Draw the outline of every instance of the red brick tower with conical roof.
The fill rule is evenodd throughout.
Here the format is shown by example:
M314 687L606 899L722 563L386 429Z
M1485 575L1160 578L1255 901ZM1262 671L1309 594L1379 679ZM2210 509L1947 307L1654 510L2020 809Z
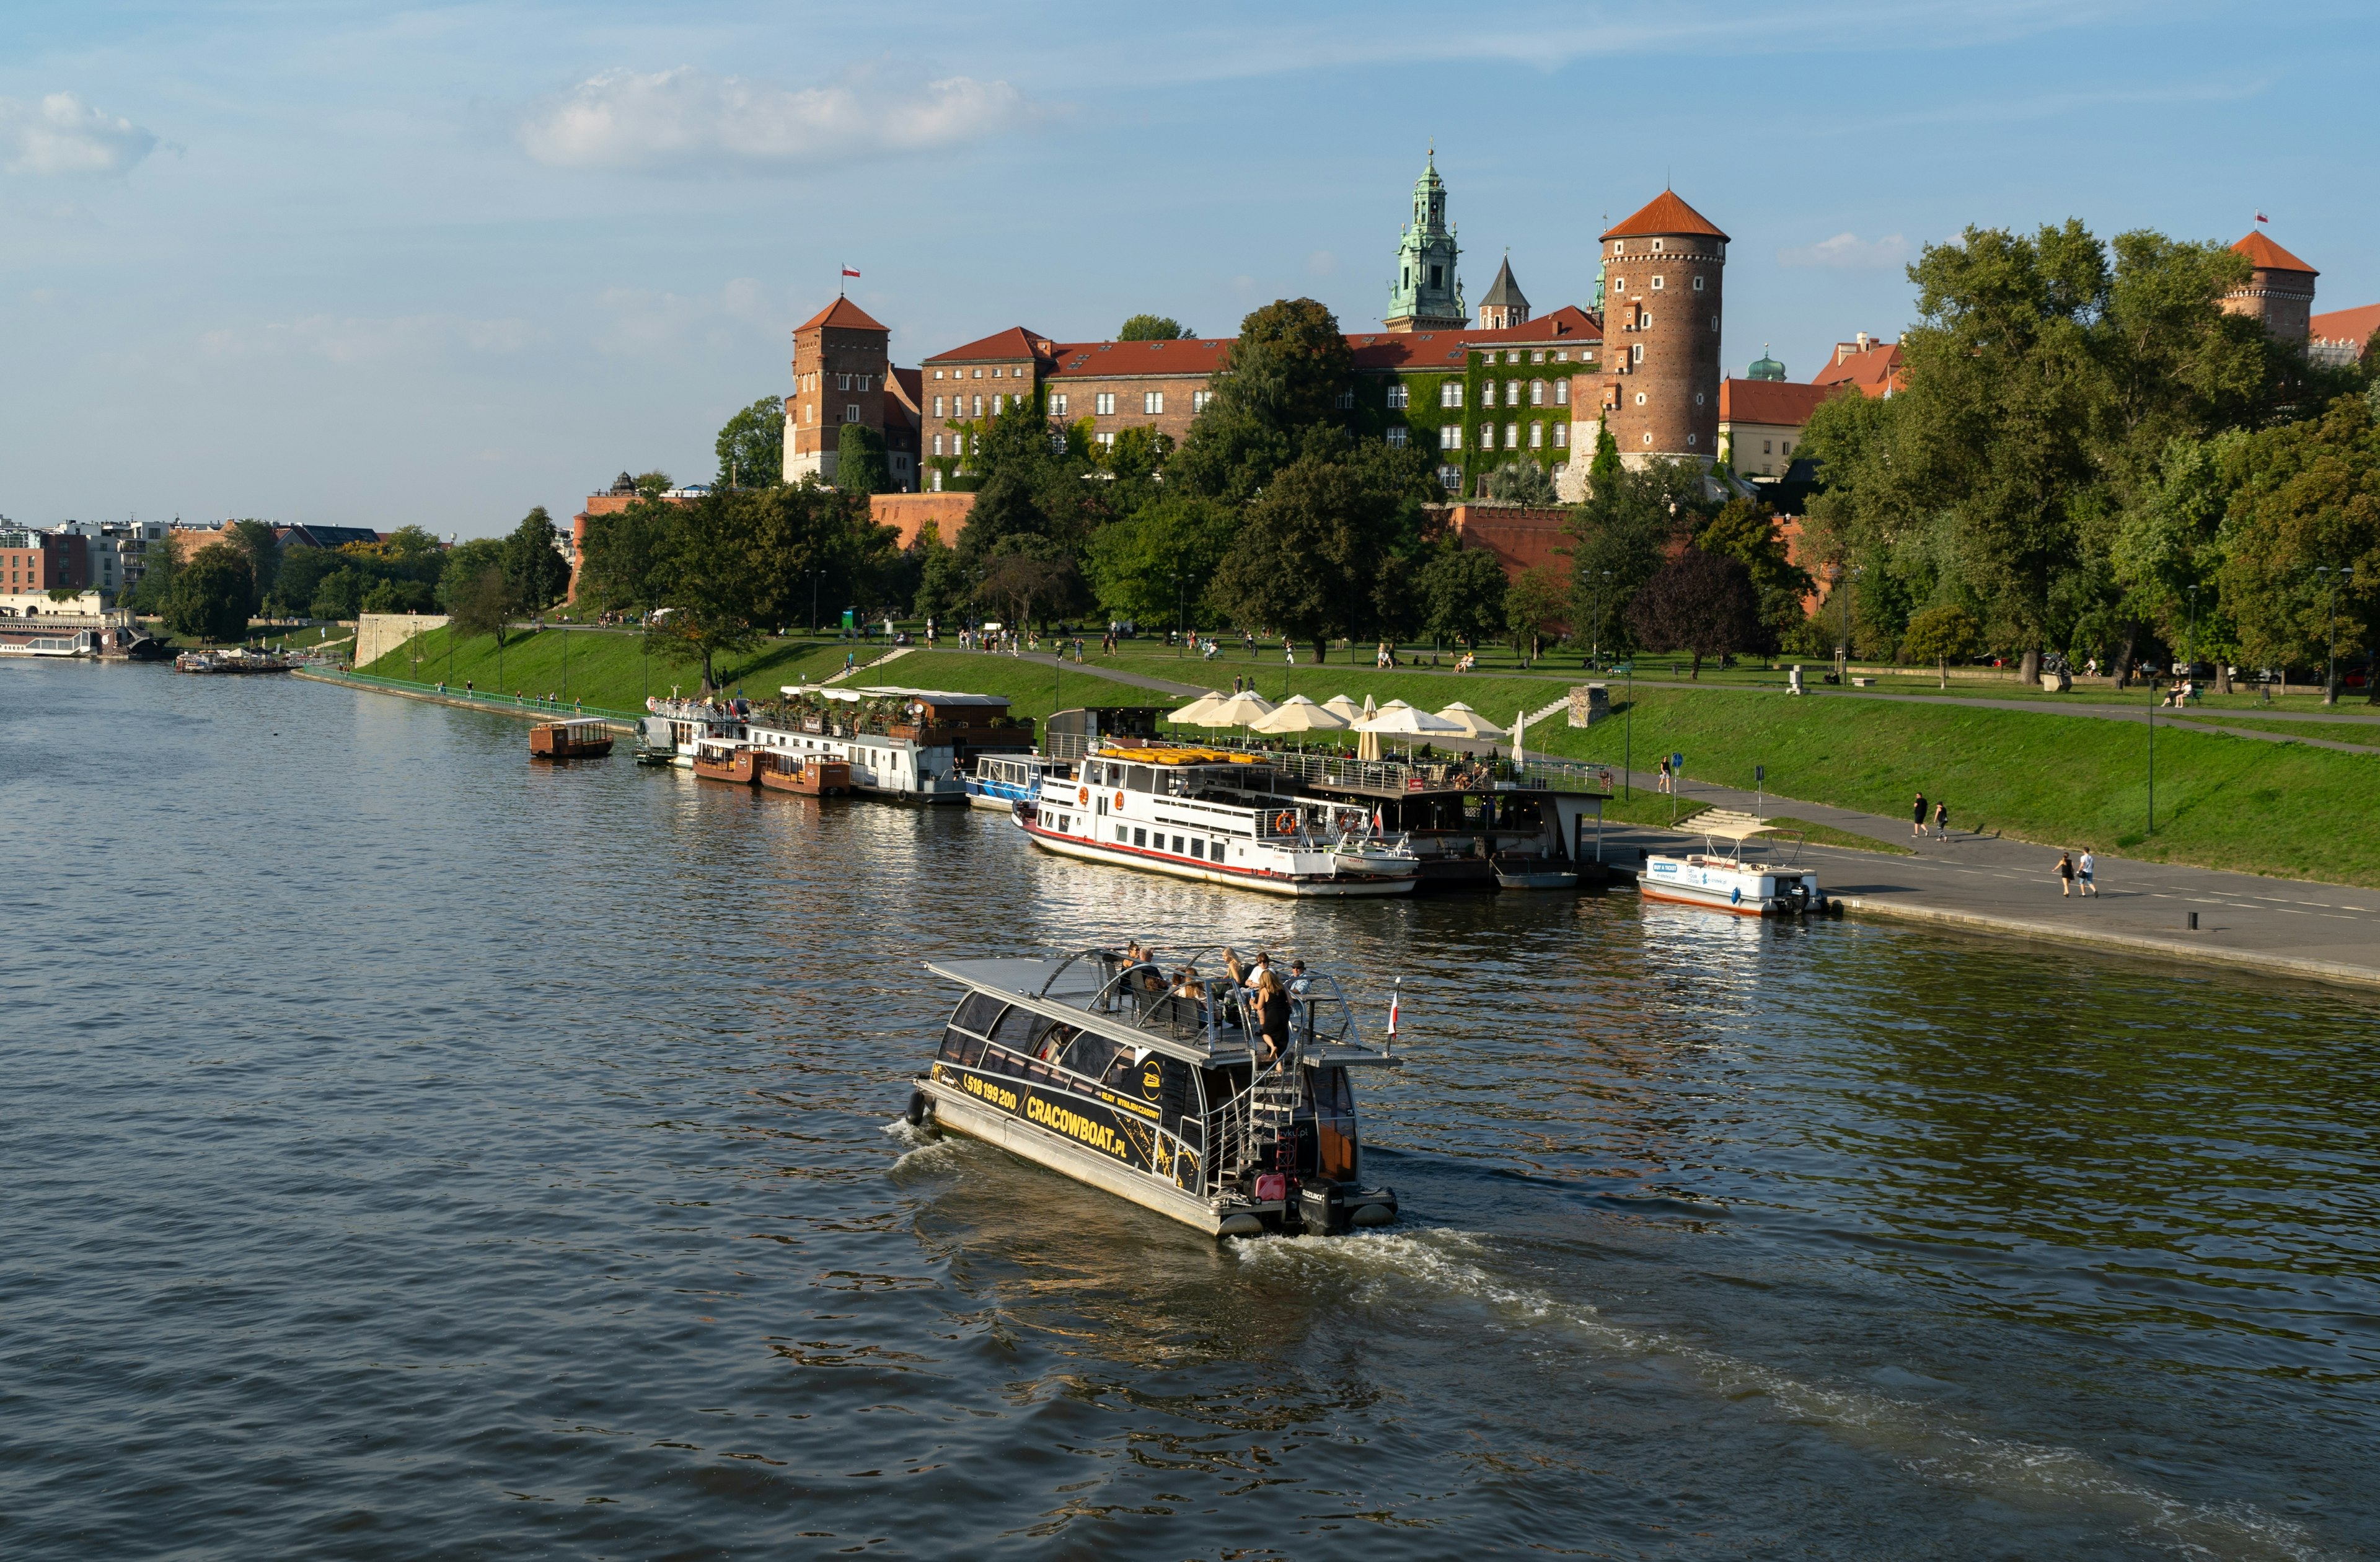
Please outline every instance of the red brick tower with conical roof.
M1723 276L1728 235L1667 189L1645 206L1602 234L1607 371L1601 381L1604 416L1624 462L1636 467L1657 458L1694 459L1707 468L1717 456Z
M856 422L885 433L890 330L844 297L840 298L795 330L792 367L795 393L785 399L784 482L793 482L810 473L831 482L835 475L843 423Z
M2302 343L2308 340L2317 271L2259 231L2252 231L2229 248L2248 259L2252 268L2249 285L2227 295L2220 302L2224 311L2258 319L2272 337Z

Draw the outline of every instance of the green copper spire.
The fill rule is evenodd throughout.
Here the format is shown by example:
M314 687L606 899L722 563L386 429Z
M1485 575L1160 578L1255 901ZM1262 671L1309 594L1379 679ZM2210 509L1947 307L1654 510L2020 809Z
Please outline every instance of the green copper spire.
M1461 329L1469 323L1456 271L1459 250L1453 227L1446 220L1447 190L1434 165L1434 145L1414 190L1412 218L1403 230L1399 249L1397 275L1384 323L1392 331Z

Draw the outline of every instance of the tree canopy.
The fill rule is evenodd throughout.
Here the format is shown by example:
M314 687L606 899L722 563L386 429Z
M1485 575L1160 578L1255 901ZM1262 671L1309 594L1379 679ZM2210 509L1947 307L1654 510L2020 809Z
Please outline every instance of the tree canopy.
M254 576L247 548L220 541L200 549L176 571L164 607L164 622L174 633L212 642L244 640L254 597Z
M1691 652L1693 677L1697 678L1704 659L1726 656L1751 647L1760 631L1757 599L1747 568L1736 559L1688 546L1662 566L1628 604L1627 618L1638 641L1649 650Z
M783 481L785 406L782 397L771 394L733 413L721 429L714 443L719 465L714 483L725 487L761 487Z
M1301 299L1270 303L1247 314L1208 401L1167 468L1168 482L1198 494L1245 505L1304 449L1309 431L1339 426L1339 400L1352 372L1353 358L1334 315L1316 300Z
M1148 313L1135 313L1125 320L1120 329L1117 340L1124 341L1172 340L1190 336L1195 334L1169 316Z

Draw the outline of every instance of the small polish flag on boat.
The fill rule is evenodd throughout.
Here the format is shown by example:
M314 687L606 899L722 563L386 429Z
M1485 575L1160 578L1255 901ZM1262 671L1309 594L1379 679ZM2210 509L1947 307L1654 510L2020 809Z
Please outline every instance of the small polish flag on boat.
M862 274L859 270L845 266L842 268L841 273L842 276L856 278L860 277ZM2263 220L2260 216L2259 220Z

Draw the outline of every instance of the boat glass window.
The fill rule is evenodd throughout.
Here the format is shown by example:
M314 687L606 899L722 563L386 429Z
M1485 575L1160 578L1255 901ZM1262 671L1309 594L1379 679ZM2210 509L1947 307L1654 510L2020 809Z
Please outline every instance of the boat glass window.
M1125 786L1128 790L1147 793L1154 790L1154 779L1151 766L1135 764L1125 767L1126 776Z
M970 992L961 1001L951 1019L950 1024L987 1037L991 1034L1002 1006L999 998L978 992Z
M1350 1183L1357 1179L1357 1129L1352 1091L1343 1068L1328 1068L1311 1071L1310 1081L1315 1111L1317 1171L1321 1180Z

